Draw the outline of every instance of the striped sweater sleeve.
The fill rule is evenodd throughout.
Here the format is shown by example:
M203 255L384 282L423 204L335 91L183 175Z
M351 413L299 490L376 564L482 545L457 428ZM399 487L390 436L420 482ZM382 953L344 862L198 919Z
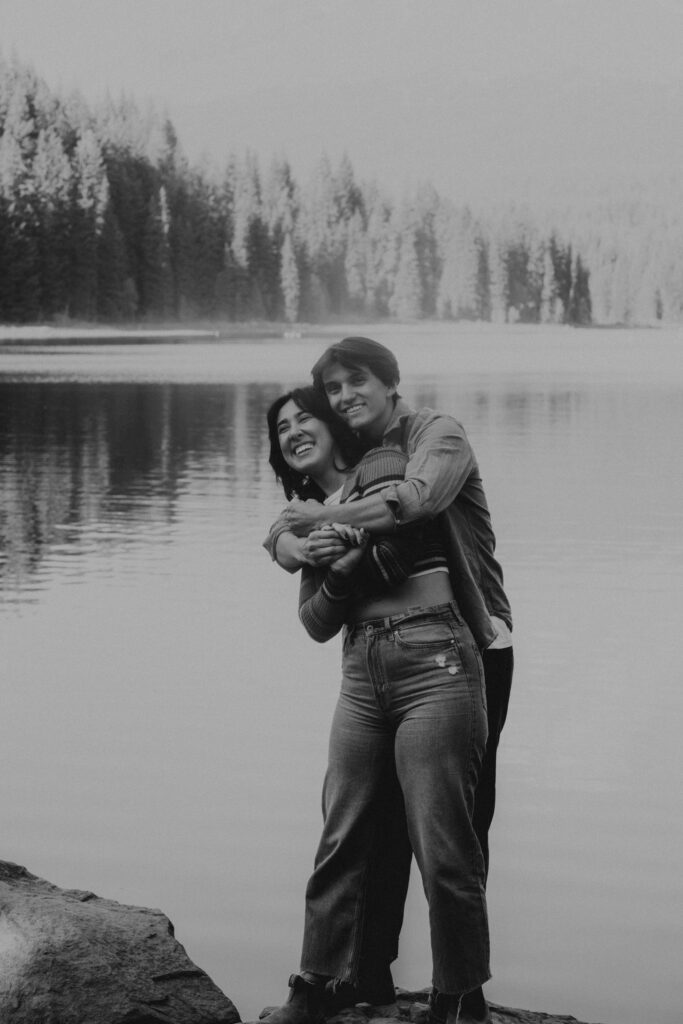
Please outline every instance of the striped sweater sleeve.
M300 585L299 606L299 618L310 637L321 644L336 635L340 630L345 621L354 586L352 578L330 569L326 571L320 583L320 574L305 566L302 570Z
M309 635L318 642L324 642L337 634L348 617L349 604L361 594L366 596L384 591L405 581L411 573L418 550L422 527L418 523L397 528L393 533L377 537L369 544L360 567L350 576L345 576L330 569L323 573L305 565L302 570L299 603L299 617ZM377 493L403 479L408 456L399 450L388 448L378 448L366 453L356 469L352 486L342 500L351 501Z
M355 580L367 594L380 593L403 582L410 576L421 544L423 529L422 523L399 527L392 533L375 537L368 548ZM346 500L351 501L381 492L386 488L401 482L404 478L408 458L405 453L397 449L382 447L368 451L363 458L358 468L354 485Z

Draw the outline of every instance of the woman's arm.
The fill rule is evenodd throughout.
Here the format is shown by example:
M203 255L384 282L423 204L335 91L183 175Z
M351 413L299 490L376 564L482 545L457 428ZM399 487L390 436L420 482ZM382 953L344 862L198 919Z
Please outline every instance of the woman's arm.
M311 638L321 643L326 641L337 634L346 620L349 605L356 589L354 575L364 555L363 546L349 548L327 571L321 584L319 585L319 574L307 566L302 569L299 602L299 618Z
M295 572L304 565L315 566L327 566L343 555L347 547L346 542L336 533L328 528L324 530L315 529L306 537L298 537L291 533L280 517L271 527L263 544L273 560L289 572Z
M304 565L300 588L299 615L304 627L313 639L323 642L337 634L347 617L349 606L354 598L376 594L404 582L410 575L421 541L421 526L406 526L391 535L377 537L370 545L365 537L351 547L329 567L321 584L319 574ZM404 453L394 449L380 448L367 453L359 464L341 505L327 506L328 510L339 512L352 505L382 488L402 480L407 458ZM315 530L316 536L329 531Z

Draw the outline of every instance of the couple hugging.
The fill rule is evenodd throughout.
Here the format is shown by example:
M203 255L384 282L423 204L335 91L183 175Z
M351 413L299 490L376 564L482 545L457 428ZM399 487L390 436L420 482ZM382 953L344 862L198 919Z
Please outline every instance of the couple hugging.
M512 675L511 617L478 464L461 424L432 409L412 410L398 394L399 367L391 350L365 337L349 337L329 347L312 368L313 384L282 395L267 411L271 464L290 502L271 528L265 547L284 569L301 571L299 613L310 637L322 642L343 630L341 688L332 723L323 796L323 830L306 894L300 974L291 975L288 1001L267 1015L267 1024L314 1024L359 1001L383 1008L374 1012L389 1015L396 996L390 965L396 959L412 855L416 858L428 904L433 969L430 1024L484 1024L491 1019L481 986L489 979L489 939L485 891L488 868L488 832L494 812L496 753L507 711Z

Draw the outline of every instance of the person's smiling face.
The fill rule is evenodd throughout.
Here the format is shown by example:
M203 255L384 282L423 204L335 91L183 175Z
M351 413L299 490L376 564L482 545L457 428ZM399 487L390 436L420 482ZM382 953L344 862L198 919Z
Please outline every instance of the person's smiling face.
M387 385L368 368L361 365L349 369L337 363L322 372L322 381L331 409L345 421L354 431L379 441L393 413L396 387Z
M283 457L289 466L302 474L318 479L333 465L337 451L337 447L327 424L310 413L300 408L293 399L289 399L280 409L277 419L277 434Z

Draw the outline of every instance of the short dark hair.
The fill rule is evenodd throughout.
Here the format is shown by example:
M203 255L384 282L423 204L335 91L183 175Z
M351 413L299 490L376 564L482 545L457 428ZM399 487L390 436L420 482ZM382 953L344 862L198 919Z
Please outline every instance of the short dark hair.
M399 365L395 356L387 347L376 341L362 336L350 336L328 347L312 368L313 386L323 391L323 373L336 364L350 370L365 366L387 387L398 386L400 379Z
M290 399L302 410L322 421L327 425L343 460L345 468L354 466L367 448L343 421L333 414L329 406L326 396L313 386L308 385L293 389L282 395L272 403L267 413L267 421L270 446L269 461L277 480L282 483L285 494L288 500L295 497L323 500L325 495L315 482L292 468L286 461L281 449L277 426L280 410Z

